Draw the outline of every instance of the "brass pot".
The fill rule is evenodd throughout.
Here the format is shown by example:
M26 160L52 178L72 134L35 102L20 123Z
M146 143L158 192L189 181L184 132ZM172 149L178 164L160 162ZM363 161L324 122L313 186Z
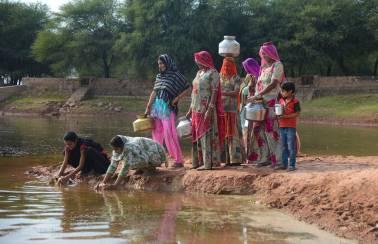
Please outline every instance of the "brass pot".
M154 121L152 118L148 117L145 115L138 115L136 120L133 122L133 126L134 132L141 132L149 130L152 130L154 127Z

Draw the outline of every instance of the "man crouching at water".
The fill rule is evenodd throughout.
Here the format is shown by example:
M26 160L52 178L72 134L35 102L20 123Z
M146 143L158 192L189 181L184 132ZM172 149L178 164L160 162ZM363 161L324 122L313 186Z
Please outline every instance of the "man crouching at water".
M110 144L113 148L113 152L110 165L102 182L96 185L95 189L103 189L105 190L114 189L121 184L129 169L137 170L136 174L140 174L144 171L148 171L152 172L163 163L166 163L166 156L164 150L160 144L148 138L138 137L130 137L119 135L111 138ZM120 161L124 161L123 166L116 180L113 184L109 183L110 180L117 168Z

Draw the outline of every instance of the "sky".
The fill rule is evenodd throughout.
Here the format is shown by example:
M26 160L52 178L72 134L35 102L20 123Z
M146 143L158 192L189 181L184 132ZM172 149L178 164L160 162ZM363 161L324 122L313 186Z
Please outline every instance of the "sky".
M48 5L51 11L55 12L59 11L59 7L64 4L69 2L71 0L16 0L17 2L30 3L34 3L39 2Z

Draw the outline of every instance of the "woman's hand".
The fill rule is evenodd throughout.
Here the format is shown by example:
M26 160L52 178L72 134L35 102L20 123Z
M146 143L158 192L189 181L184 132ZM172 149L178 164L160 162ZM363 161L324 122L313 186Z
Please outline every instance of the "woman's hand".
M145 115L149 115L151 111L151 109L150 105L147 105L145 112Z
M176 106L179 101L179 97L176 97L171 103L172 106Z
M59 186L63 186L67 181L69 178L70 177L65 176L63 177L59 177L57 181L57 185Z
M258 96L251 96L247 97L247 103L254 102L260 100L262 100L263 99L261 95L256 95Z
M212 111L214 107L209 106L206 112L205 111L204 122L206 123L210 120L212 113Z
M190 110L185 114L187 115L185 115L187 119L191 119L192 111L192 109L188 109Z

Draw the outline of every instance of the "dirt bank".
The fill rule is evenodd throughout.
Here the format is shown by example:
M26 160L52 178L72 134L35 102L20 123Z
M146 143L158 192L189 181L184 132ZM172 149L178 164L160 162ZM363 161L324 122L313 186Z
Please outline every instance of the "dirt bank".
M299 158L298 171L289 173L282 171L276 172L268 168L256 168L252 166L243 166L232 168L223 168L211 171L180 170L172 170L161 168L153 175L135 175L131 173L123 187L151 191L178 191L197 192L215 194L231 194L254 195L262 203L273 208L283 209L306 222L315 224L326 230L330 231L347 238L359 239L363 242L378 242L378 157L355 157L327 156L325 157L307 157ZM47 167L35 167L27 173L41 177L48 177L56 173L58 165ZM78 177L77 182L84 181L93 186L101 177L91 177L82 178Z

